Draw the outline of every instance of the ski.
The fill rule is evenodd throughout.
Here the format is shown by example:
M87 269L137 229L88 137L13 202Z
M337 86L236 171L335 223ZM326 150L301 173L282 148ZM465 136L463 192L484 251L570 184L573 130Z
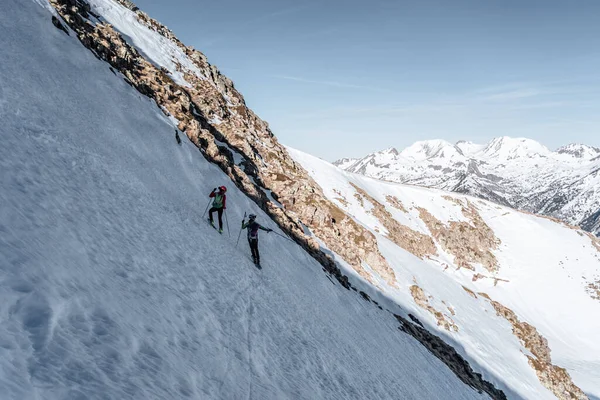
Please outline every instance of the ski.
M221 234L224 232L220 231L219 230L214 223L211 222L209 218L208 220L206 220L209 225L210 226L216 230Z

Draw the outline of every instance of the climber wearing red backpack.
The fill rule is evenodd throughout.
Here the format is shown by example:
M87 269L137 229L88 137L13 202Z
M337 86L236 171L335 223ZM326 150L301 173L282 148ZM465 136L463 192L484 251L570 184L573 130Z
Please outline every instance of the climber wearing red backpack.
M214 198L212 205L212 207L209 211L209 221L212 226L215 227L213 219L213 213L216 211L218 215L219 229L219 233L223 233L223 228L222 217L223 213L226 208L226 196L225 194L227 190L225 186L221 186L217 189L216 187L209 195L210 198Z

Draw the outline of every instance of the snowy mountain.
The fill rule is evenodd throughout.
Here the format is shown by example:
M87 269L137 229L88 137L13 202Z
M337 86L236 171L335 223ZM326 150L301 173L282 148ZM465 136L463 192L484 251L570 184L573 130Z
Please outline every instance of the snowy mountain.
M600 240L568 225L467 196L430 189L385 182L344 171L317 158L290 149L292 156L306 168L324 190L326 196L376 235L382 252L392 265L396 286L381 278L374 278L375 284L386 294L400 304L409 303L412 298L416 306L430 313L427 322L443 330L486 370L508 382L519 382L511 386L515 397L542 399L554 397L541 384L559 398L586 398L573 387L578 387L595 399L600 394L600 346L595 338L600 334L600 319L593 317L600 312L597 278L600 273ZM432 155L456 155L447 145L437 141L433 143L418 143L399 155L421 157L425 148ZM480 151L500 152L505 156L544 152L543 148L536 145L507 152L492 144ZM574 384L563 384L570 379L561 374L566 371ZM564 380L559 389L550 384Z
M485 145L462 141L455 144L439 140L418 142L395 155L386 150L371 154L353 162L335 162L334 164L345 170L384 180L436 188L471 195L530 212L554 217L600 235L600 149L580 144L571 144L560 148L554 152L537 142L529 139L503 137L494 139Z
M0 149L0 299L0 399L174 399L178 398L343 399L416 398L420 399L599 398L600 349L598 345L600 300L600 240L569 226L466 196L378 181L343 171L320 160L280 145L266 123L247 108L240 92L201 53L181 43L172 32L126 0L21 0L6 5L0 15L0 48L7 56L0 65L0 107L4 144ZM254 267L238 224L247 211L257 213L259 222L274 229L273 233L261 232L262 271ZM204 222L210 189L224 183L229 188L224 236ZM467 143L456 151L439 142L419 146L434 157L460 160L466 152L485 151ZM417 147L404 154L419 158ZM384 157L401 156L393 148ZM524 152L504 152L507 158Z

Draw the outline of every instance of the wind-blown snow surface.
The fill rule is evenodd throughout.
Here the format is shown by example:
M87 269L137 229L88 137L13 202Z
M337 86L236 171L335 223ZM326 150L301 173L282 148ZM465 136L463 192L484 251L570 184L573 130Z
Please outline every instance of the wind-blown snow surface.
M323 189L326 196L376 235L380 250L394 269L399 288L390 287L383 279L374 278L385 294L412 312L451 341L456 341L467 359L473 360L494 376L489 378L494 382L503 381L521 396L532 399L555 398L539 382L524 356L528 353L513 335L511 326L497 315L485 297L474 298L464 290L463 286L475 293L483 292L514 311L520 319L533 325L548 340L554 365L566 368L576 384L589 395L600 397L600 302L592 298L586 290L586 285L600 274L600 253L587 235L558 223L474 198L430 189L385 182L346 172L322 160L289 148L290 153L313 177ZM500 268L494 275L477 264L475 272L464 269L457 270L453 256L446 253L437 242L439 256L423 260L416 257L391 242L387 237L387 230L374 215L367 211L372 207L355 198L356 190L351 184L357 185L385 207L397 221L419 232L431 234L422 220L416 207L423 207L443 223L466 220L460 208L452 199L469 200L502 243L495 253ZM436 327L435 317L415 305L409 289L414 283L422 288L433 306L455 322L459 331L450 333ZM475 273L502 279L495 287L493 279L481 279L474 282L472 278ZM406 209L406 213L394 207L386 199L393 195ZM449 312L448 306L452 307L456 314Z
M265 269L258 271L249 261L247 243L242 239L236 249L235 240L244 210L256 212L260 221L270 225L264 214L230 184L227 215L233 236L219 235L201 219L211 188L228 182L220 170L205 161L197 149L185 140L181 147L176 144L172 124L151 101L137 93L77 41L52 26L50 11L31 0L4 3L0 18L0 52L5 56L0 64L0 118L3 138L0 152L0 399L203 399L432 398L484 398L460 382L450 371L412 338L400 332L390 315L328 280L317 263L296 245L273 235L263 234L260 245Z

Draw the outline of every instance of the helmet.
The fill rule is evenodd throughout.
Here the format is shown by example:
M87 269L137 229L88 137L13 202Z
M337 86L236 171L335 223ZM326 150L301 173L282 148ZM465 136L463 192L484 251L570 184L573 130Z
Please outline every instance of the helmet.
M255 214L251 214L247 217L251 220L252 220L256 219L256 215Z
M227 190L225 186L221 186L219 187L220 191L222 191L224 194Z

